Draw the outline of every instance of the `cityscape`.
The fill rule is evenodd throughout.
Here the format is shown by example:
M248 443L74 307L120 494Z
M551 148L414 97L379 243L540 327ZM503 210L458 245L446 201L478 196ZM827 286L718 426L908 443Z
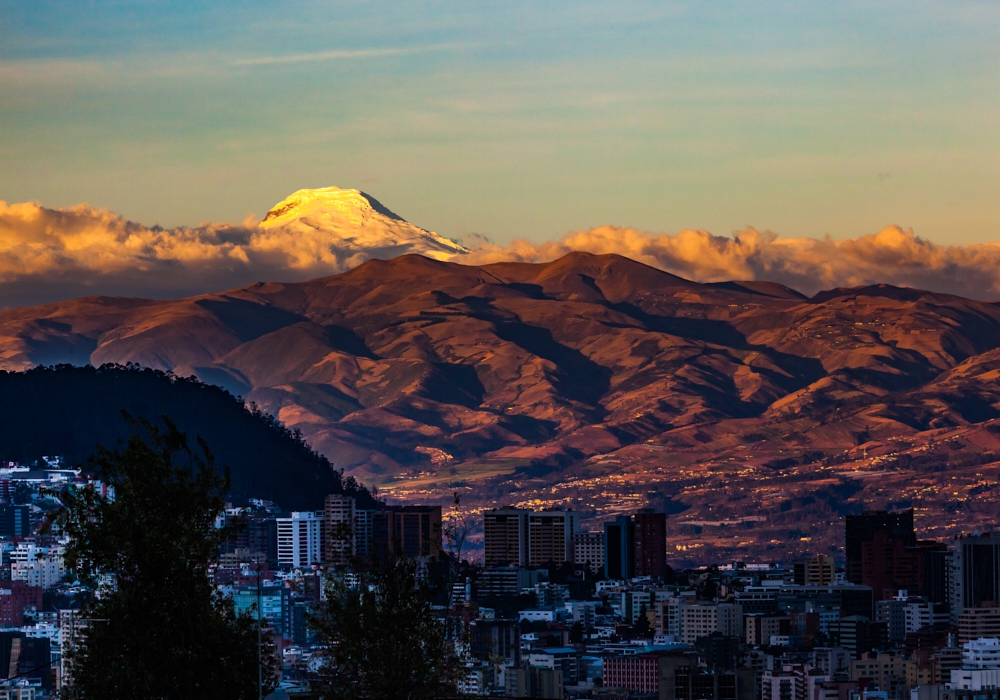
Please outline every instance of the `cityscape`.
M668 539L668 515L645 508L604 522L602 529L582 530L578 514L570 510L487 509L475 514L431 505L388 505L360 508L352 496L329 494L321 511L285 512L275 503L252 498L244 507L228 506L216 526L240 523L239 534L221 546L209 571L215 589L268 632L287 696L308 698L324 664L324 645L309 621L312 608L324 598L324 577L354 577L355 568L383 558L404 557L417 561L419 576L434 586L434 613L444 624L462 669L454 689L455 695L489 697L698 700L931 700L995 698L1000 684L1000 533L972 532L944 541L921 539L919 516L913 511L867 510L846 516L841 551L780 561L707 562L695 568L674 568L676 548ZM91 488L112 500L115 493L99 480L50 458L38 466L3 462L0 477L4 505L0 506L0 656L4 698L42 700L72 686L72 649L87 628L86 603L96 593L65 567L66 537L45 524L56 505L53 494L66 487ZM457 559L458 527L483 527L483 550L471 559Z
M1000 0L850 0L824 3L663 0L451 2L447 0L215 0L211 2L0 0L0 700L1000 700Z

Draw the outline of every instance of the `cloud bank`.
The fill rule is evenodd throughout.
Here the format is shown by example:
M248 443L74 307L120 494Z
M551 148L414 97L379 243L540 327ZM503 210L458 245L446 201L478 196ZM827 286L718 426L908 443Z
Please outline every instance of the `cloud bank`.
M96 294L165 298L228 289L259 281L293 281L342 272L373 256L345 246L324 232L259 227L249 220L239 224L212 224L172 229L142 226L108 211L83 204L65 209L49 209L34 203L10 204L0 201L0 307L9 308ZM456 256L454 262L483 263L502 261L540 262L555 259L573 250L619 254L697 281L764 280L779 282L809 294L828 288L883 283L920 288L980 299L1000 299L1000 243L945 247L922 239L910 231L891 226L877 233L846 240L787 238L749 228L729 237L689 229L675 234L655 234L631 229L603 226L539 244L520 239L506 246L484 243L470 255Z
M604 226L569 234L556 241L535 244L521 239L506 247L486 244L467 258L469 262L481 263L505 261L537 262L554 259L576 249L596 253L616 253L689 279L705 282L736 280L764 280L782 283L810 295L824 289L883 283L949 293L977 299L1000 299L1000 242L959 246L941 246L914 235L913 231L890 226L875 234L844 240L780 237L770 232L760 232L751 228L725 238L702 230L687 230L674 234L655 234L632 229Z

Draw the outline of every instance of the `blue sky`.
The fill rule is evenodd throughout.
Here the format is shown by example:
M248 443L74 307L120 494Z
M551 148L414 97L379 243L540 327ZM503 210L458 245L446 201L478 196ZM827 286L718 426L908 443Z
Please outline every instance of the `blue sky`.
M666 3L280 2L57 2L0 0L0 199L64 207L85 201L147 224L175 225L258 217L296 188L334 185L364 189L415 224L453 237L480 232L502 243L521 236L537 241L605 223L668 232L700 227L721 235L750 225L786 236L856 237L896 224L942 244L1000 240L1000 4L993 2L711 2Z

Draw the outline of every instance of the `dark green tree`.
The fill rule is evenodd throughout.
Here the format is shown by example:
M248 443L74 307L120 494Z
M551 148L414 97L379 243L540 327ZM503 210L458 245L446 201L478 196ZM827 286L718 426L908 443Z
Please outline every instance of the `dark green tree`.
M310 622L326 641L327 660L322 691L326 700L420 700L453 695L461 668L444 622L438 618L431 605L432 591L418 579L416 564L412 559L400 558L382 562L379 566L352 576L332 575L325 582L326 600L315 608Z
M219 475L205 442L199 439L201 457L189 448L186 437L165 417L163 430L145 421L132 421L134 433L114 451L100 448L91 460L104 482L115 490L109 499L90 486L80 489L70 488L60 494L63 505L54 522L71 538L66 554L67 563L78 575L96 585L98 593L85 612L85 626L70 658L72 683L66 697L107 700L143 698L169 700L179 699L248 700L258 697L258 624L248 615L236 615L231 599L224 598L212 585L207 570L222 541L232 534L228 528L215 528L217 516L224 511L229 472ZM275 675L270 653L263 653L265 693L274 688Z

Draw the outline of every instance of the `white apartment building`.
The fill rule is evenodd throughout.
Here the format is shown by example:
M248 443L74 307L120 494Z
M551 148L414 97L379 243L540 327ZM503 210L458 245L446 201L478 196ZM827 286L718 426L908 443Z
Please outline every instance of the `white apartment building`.
M277 518L277 530L278 562L296 567L307 567L312 564L321 562L321 552L324 515L323 511L293 512L286 518Z
M963 668L951 672L951 688L956 689L983 690L994 690L1000 688L1000 638L983 638L967 642L963 646Z
M716 631L728 636L738 636L742 634L743 618L740 606L728 603L717 604L713 603L699 603L684 606L681 612L681 640L686 644L693 645L698 638L709 636Z

